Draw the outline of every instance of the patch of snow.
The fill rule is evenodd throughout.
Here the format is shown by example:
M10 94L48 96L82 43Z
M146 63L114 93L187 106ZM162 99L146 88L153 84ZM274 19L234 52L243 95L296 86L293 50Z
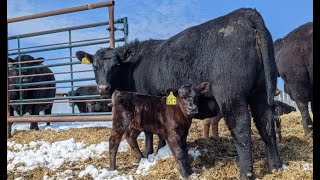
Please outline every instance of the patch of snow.
M17 144L13 142L8 142L7 147L13 148L13 151L7 149L7 159L8 161L12 160L12 162L7 165L7 171L13 170L17 164L24 164L16 169L22 172L33 169L36 167L46 167L54 170L58 168L65 163L76 161L83 161L89 158L97 158L102 157L103 154L109 150L109 142L102 142L99 144L93 144L85 148L85 144L77 142L73 139L63 141L58 141L51 144L47 142L43 141L31 142L28 144ZM128 151L129 147L128 143L125 141L121 141L118 152L124 152Z
M142 158L139 163L138 167L136 171L137 174L146 175L151 167L156 164L158 160L164 159L166 158L173 157L173 155L168 145L167 145L160 149L159 149L157 154L154 153L149 155L148 158ZM193 156L195 158L202 154L197 150L189 150L188 153L189 154Z
M200 151L198 150L189 150L188 153L189 154L194 158L196 158L201 155Z
M310 171L311 169L309 163L305 162L307 163L303 164L303 170L306 171Z
M130 175L123 175L125 176L118 175L118 171L108 171L108 170L104 168L100 170L96 169L93 165L88 165L84 170L79 173L78 177L81 178L86 175L90 175L93 179L98 180L108 179L117 180L131 180L134 178Z

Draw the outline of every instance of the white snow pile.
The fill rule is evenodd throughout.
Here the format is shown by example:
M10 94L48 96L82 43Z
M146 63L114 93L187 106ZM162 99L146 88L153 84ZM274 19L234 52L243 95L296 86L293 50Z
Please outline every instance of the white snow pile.
M168 145L167 145L160 149L159 149L157 154L154 153L149 155L148 158L142 158L140 162L136 171L137 174L146 175L147 175L150 168L158 162L156 161L163 159L171 157L173 157L172 153ZM201 155L200 151L196 150L189 150L188 153L189 154L195 158L196 158Z
M79 173L78 177L81 178L86 175L91 175L92 178L96 180L110 179L115 180L133 180L133 179L132 175L118 175L118 172L116 171L108 171L108 170L104 168L100 170L96 169L93 165L88 165L85 170L84 170Z
M23 165L16 168L21 172L34 169L36 167L46 167L54 170L58 168L65 163L76 161L83 161L89 158L97 158L102 157L104 152L108 151L109 147L109 142L103 142L99 144L93 144L87 147L83 143L77 142L73 139L62 141L58 141L51 144L47 142L43 141L31 142L28 144L17 144L14 142L7 142L7 148L13 149L13 151L7 150L7 160L12 162L7 165L7 171L13 170L17 164L23 163ZM129 148L129 144L125 141L120 143L118 152L126 152Z

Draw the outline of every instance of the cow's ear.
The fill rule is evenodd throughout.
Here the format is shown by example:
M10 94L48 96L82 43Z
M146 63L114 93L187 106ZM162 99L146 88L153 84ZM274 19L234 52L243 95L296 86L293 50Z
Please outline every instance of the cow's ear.
M14 63L17 62L13 59L9 57L8 58L8 62L10 63ZM8 67L11 68L15 66L15 64L8 64Z
M122 63L126 63L131 61L134 57L136 54L133 50L127 49L125 50L124 51L124 55L123 56Z
M83 64L86 64L93 63L93 55L90 54L83 51L77 51L76 54L77 59Z
M170 93L171 91L176 98L178 95L178 90L177 89L169 88L165 90L165 92L166 96L170 95Z
M205 93L209 90L210 86L210 83L208 82L204 82L196 88L199 90L200 94L204 94Z
M34 62L33 65L39 65L43 63L45 59L43 57L39 57L39 58L34 59L38 61L36 62Z

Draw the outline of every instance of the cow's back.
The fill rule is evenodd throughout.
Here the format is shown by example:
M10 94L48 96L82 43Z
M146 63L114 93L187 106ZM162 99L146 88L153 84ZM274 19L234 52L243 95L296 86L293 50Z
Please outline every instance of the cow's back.
M258 56L256 44L257 39L251 18L259 18L256 11L251 9L240 9L227 15L187 29L165 41L161 43L155 48L151 48L147 46L143 46L145 52L149 50L147 59L141 54L137 57L143 58L135 70L133 76L134 76L136 91L149 94L158 95L168 87L178 87L184 83L198 84L206 80L212 84L212 90L213 94L217 95L217 102L221 102L236 98L240 96L248 96L252 89L259 87L265 87L263 68L262 60ZM254 82L259 79L259 83Z
M308 95L302 95L308 89L312 89L313 83L313 23L311 22L305 24L301 26L289 33L286 37L279 39L274 43L275 51L275 57L277 65L278 70L281 77L285 80L287 93L293 98L296 99L296 97L304 97ZM298 90L301 92L296 92L300 87L294 88L293 85L290 90L290 85L298 84L297 83L306 88L305 90ZM300 95L294 95L298 93Z

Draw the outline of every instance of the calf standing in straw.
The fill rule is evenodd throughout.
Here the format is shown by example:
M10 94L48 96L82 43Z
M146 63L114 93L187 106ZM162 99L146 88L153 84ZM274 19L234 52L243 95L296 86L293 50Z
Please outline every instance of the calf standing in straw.
M168 89L165 91L168 97L154 96L138 94L139 93L114 91L112 98L113 127L111 136L109 140L110 169L112 170L116 169L116 156L119 145L124 133L128 143L135 153L135 154L139 161L143 156L143 155L138 146L137 137L142 131L157 134L164 138L167 142L173 154L179 165L181 175L185 178L192 174L193 172L190 165L186 140L193 116L198 113L198 99L199 95L205 93L209 88L209 82L204 82L197 88L193 88L190 84L186 84L179 89Z

